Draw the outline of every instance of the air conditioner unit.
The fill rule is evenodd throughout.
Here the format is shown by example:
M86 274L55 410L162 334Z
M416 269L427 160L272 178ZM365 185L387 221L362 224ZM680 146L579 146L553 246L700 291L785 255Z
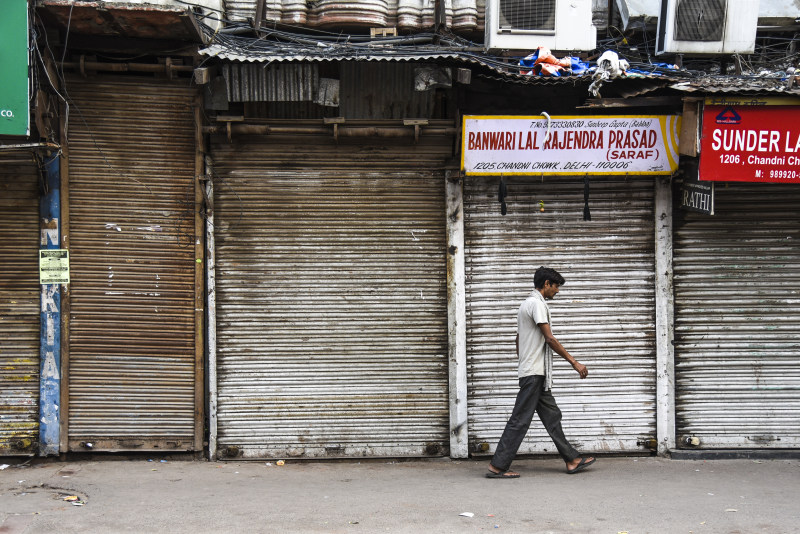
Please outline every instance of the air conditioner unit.
M656 54L673 53L696 54L750 54L754 51L759 9L759 0L661 0L661 10L659 15L656 48Z
M485 40L484 47L488 50L510 49L519 50L533 50L540 47L561 51L587 51L596 48L596 29L592 24L592 0L486 0Z

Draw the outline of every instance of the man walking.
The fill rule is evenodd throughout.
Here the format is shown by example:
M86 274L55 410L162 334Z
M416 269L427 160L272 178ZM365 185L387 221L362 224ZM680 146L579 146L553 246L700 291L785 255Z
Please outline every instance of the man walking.
M552 376L552 352L556 353L569 362L583 380L588 374L587 368L572 357L552 334L549 308L546 301L554 298L566 280L552 268L539 267L534 276L535 289L521 305L518 312L518 330L516 340L519 369L518 373L520 388L512 414L499 441L494 455L489 465L488 478L518 478L520 474L508 470L530 426L534 412L538 414L549 435L566 464L567 473L574 474L594 463L595 459L591 457L581 457L564 436L561 424L562 415L551 392Z

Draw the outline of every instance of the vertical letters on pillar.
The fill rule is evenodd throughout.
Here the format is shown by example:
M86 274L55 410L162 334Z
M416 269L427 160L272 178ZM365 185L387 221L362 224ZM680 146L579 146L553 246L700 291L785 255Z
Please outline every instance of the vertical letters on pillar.
M60 284L42 284L40 292L40 384L39 453L43 456L59 454L60 420L60 401L61 369L60 352L61 347L60 332L60 313L61 309ZM40 249L58 249L60 245L60 178L59 153L57 152L45 160L46 194L40 199Z

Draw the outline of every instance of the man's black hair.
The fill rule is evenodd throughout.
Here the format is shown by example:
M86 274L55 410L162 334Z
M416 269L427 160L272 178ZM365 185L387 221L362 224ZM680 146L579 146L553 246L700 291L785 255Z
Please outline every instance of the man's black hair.
M545 267L539 267L535 273L534 278L534 285L536 289L544 288L545 282L549 281L559 286L563 285L565 281L564 277L554 269Z

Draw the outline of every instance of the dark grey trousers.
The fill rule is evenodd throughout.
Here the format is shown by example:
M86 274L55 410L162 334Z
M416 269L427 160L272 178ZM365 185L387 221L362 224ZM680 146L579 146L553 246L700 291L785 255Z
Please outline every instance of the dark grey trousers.
M551 392L544 390L544 375L531 375L519 379L520 388L512 414L497 445L496 451L491 461L492 466L504 471L508 470L531 424L534 412L538 413L540 419L554 443L561 457L568 462L578 457L579 453L568 442L563 432L561 423L562 415Z

